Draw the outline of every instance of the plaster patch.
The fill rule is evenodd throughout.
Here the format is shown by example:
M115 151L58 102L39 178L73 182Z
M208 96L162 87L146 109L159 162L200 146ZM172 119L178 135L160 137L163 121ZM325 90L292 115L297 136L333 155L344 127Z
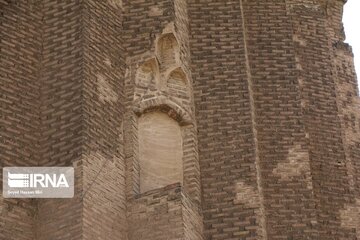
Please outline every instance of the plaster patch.
M293 36L293 41L296 42L301 46L306 46L307 44L305 39L303 39L299 36L295 34Z
M315 5L311 2L310 1L308 4L305 3L291 4L291 9L305 9L310 12L316 12L321 10L325 10L320 5L316 4Z
M240 181L236 183L235 184L235 189L236 195L234 200L234 204L244 204L246 208L247 207L250 208L254 208L256 219L259 223L259 226L256 231L261 240L263 236L265 240L266 239L266 235L264 217L264 212L263 212L261 207L260 206L260 199L259 192L253 187L241 181Z
M110 59L108 58L107 57L104 61L105 65L109 66L110 68L112 64Z
M123 9L123 1L121 0L108 0L108 3L112 6L118 8Z
M259 207L259 201L260 201L258 193L253 187L241 181L235 184L235 189L236 195L234 201L235 204L244 204L250 207Z
M309 161L309 155L307 150L303 149L302 149L301 145L296 145L290 149L287 156L286 162L278 163L277 167L273 169L273 173L278 176L285 180L288 180L293 177L300 176L310 170Z
M113 103L117 101L118 100L118 96L114 90L113 90L111 85L110 84L103 75L99 74L98 73L97 80L97 88L99 92L99 99L104 103Z
M345 228L347 228L360 229L360 199L356 199L356 201L354 204L350 204L346 205L344 209L340 211L341 226Z
M162 16L163 14L163 10L157 6L154 6L150 8L149 12L149 16Z

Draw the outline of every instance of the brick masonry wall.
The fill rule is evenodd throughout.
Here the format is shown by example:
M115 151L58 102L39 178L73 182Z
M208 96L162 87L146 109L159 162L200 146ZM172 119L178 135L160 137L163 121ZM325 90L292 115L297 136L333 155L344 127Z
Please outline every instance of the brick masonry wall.
M124 43L127 59L127 67L125 83L126 103L126 108L124 128L125 148L127 167L127 197L130 202L128 207L129 239L138 239L145 235L155 239L176 237L169 232L162 236L159 229L165 229L164 226L154 226L153 224L165 223L169 221L180 226L185 226L178 234L176 230L170 230L180 239L202 239L202 219L199 213L199 205L201 201L200 190L200 171L198 161L196 123L195 124L191 73L189 67L190 54L189 49L188 17L186 1L178 0L174 1L124 1L125 12L124 25L126 33ZM169 216L161 212L155 211L151 214L156 223L141 224L135 229L132 225L139 217L136 209L131 202L134 197L142 199L148 193L142 193L139 197L140 190L139 186L140 172L138 141L138 117L150 111L159 111L164 112L177 121L181 128L183 147L183 172L184 178L182 191L188 196L192 206L196 206L196 210L179 217L169 220ZM158 189L158 194L167 194L162 189ZM163 204L174 204L163 199ZM149 232L151 228L155 229L153 233Z
M359 145L360 141L359 136L360 126L359 103L360 103L353 59L353 55L350 46L342 43L334 44L336 78L335 80L337 96L337 101L341 123L343 140L345 146L346 160L346 164L350 178L349 180L351 191L355 194L355 199L351 199L351 203L346 204L340 212L341 225L352 231L357 230L356 236L359 237L360 231L359 226L360 222L359 213L359 185L359 180L360 166L357 160L360 159Z
M126 51L127 62L127 66L125 84L125 104L126 108L124 118L124 130L125 152L127 171L126 192L128 197L140 192L139 181L138 148L138 140L137 135L133 133L137 131L137 117L133 110L133 104L135 89L135 81L134 76L138 67L150 58L154 58L155 48L155 41L156 35L160 35L165 26L172 21L173 5L168 1L124 1L124 7L125 11L124 22L124 47Z
M121 127L116 123L121 122L121 115L113 113L115 108L121 113L120 97L115 106L104 111L96 118L94 113L103 106L84 105L85 91L93 86L85 84L84 49L85 42L84 29L89 29L88 46L93 46L99 37L90 33L93 28L99 28L104 23L95 21L96 25L84 25L83 20L87 15L95 19L91 11L102 10L101 17L108 10L89 3L90 13L85 16L85 4L81 1L47 1L19 4L11 1L3 8L9 19L4 18L2 23L15 19L19 26L12 24L23 37L19 37L8 28L5 33L17 38L16 43L20 46L15 48L10 45L15 53L13 58L23 59L24 63L9 69L23 74L13 79L22 83L12 85L19 88L33 87L24 91L25 107L30 109L21 110L22 114L34 114L34 120L23 115L26 120L25 124L33 123L35 130L29 131L22 127L25 135L22 139L31 138L32 143L27 142L25 146L17 146L27 155L27 159L18 155L11 163L17 165L46 166L73 165L76 170L76 191L74 200L44 200L32 201L31 209L27 210L30 201L12 200L19 210L13 209L18 213L14 217L22 217L24 223L14 224L7 212L14 207L7 204L7 200L2 201L2 212L7 221L1 219L6 231L0 231L10 240L10 234L19 240L21 234L28 235L28 239L34 239L29 230L33 230L38 239L77 239L84 237L100 235L105 231L116 238L124 232L124 221L116 221L120 226L112 226L113 232L99 224L103 232L99 232L96 228L86 228L87 224L93 225L93 220L98 220L98 216L91 210L94 204L100 207L96 210L109 217L103 220L112 221L119 216L125 218L124 207L124 192L120 189L125 180L121 178L121 173L124 169L120 151ZM111 71L117 88L121 90L121 81L117 81L122 75L121 56L119 52L114 56L107 58L101 55L98 62L89 56L89 75L96 71L99 76L98 64L103 72L108 72L102 67L111 64L119 71ZM95 79L97 99L86 94L87 99L105 104L111 96L106 78ZM119 191L111 191L112 197L102 193L103 189L96 186L83 198L83 180L87 188L94 179L98 181L113 182L115 186L107 186ZM106 176L93 174L103 167L103 161L111 158L105 169L111 169ZM120 44L112 39L119 39L117 35L105 43L117 49ZM114 9L114 14L118 13L118 6L112 1L104 6ZM99 152L96 139L109 156L104 157ZM112 199L114 204L103 205L101 197ZM24 68L26 62L28 70L34 71L34 74L24 73L16 69ZM116 127L106 124L101 117L106 117L108 121L113 121ZM117 25L110 25L115 32L121 20L117 19ZM89 115L84 115L84 109L91 108ZM99 198L91 197L97 189ZM101 54L114 51L101 49ZM110 215L106 213L116 211L121 213ZM24 99L19 99L19 106L23 105ZM82 221L85 216L87 220L83 228ZM24 229L13 233L19 226ZM86 83L90 83L95 78L87 79ZM22 26L31 22L34 26ZM97 135L93 132L101 132L103 136ZM23 50L29 56L22 56ZM19 39L27 41L24 45ZM82 166L86 166L85 175ZM92 120L87 125L86 119ZM86 136L84 129L89 129ZM16 151L10 149L13 155ZM107 148L111 144L111 151ZM27 97L28 93L33 99ZM28 15L29 20L24 19ZM31 68L34 64L35 70ZM95 164L90 164L95 160Z
M125 57L122 40L123 34L122 22L123 18L123 11L121 1L85 1L84 6L84 13L83 17L84 25L84 80L83 93L85 129L84 135L83 174L83 230L82 239L126 239L126 226L125 183L125 168L123 134L124 90Z
M354 231L349 231L342 226L341 213L346 205L353 201L353 192L351 192L350 175L346 167L346 161L341 129L340 120L338 116L338 107L336 101L336 92L332 61L331 35L327 27L327 21L325 9L317 5L311 5L307 7L303 6L293 6L292 11L292 20L294 32L295 45L301 92L304 117L309 143L311 170L313 180L314 192L317 202L317 206L319 226L319 237L326 239L355 239Z
M146 193L137 196L129 202L129 240L145 239L154 240L172 239L197 240L202 240L202 220L199 214L199 209L183 191L179 184L174 184L166 187L150 191Z
M156 108L166 104L185 117L180 124L185 125L194 125L184 130L184 172L188 173L184 180L184 184L193 197L200 201L200 194L199 169L197 161L197 151L196 126L193 120L193 111L191 81L191 76L188 66L189 53L188 42L188 28L186 6L185 1L151 1L141 2L133 1L123 3L127 11L125 15L124 24L126 33L124 42L127 56L127 76L125 88L127 101L126 105L127 107L124 126L125 131L126 155L129 172L127 187L128 194L139 193L139 185L138 180L139 172L137 149L137 137L135 133L137 132L137 117L134 112L134 107L137 115L141 115L148 108ZM161 53L159 49L161 42L161 37L170 36L178 46L174 50L178 51L176 61L172 62L161 62ZM137 84L136 76L138 71L151 60L154 67L149 74L156 74L155 80L145 89ZM168 77L172 73L177 74L186 82L187 88L185 91L178 91L165 83ZM141 16L137 13L141 10L146 14Z
M194 111L191 74L189 70L188 24L187 19L186 2L182 0L173 1L133 1L124 3L126 11L124 21L126 34L124 40L127 58L127 71L125 83L126 103L125 123L124 124L126 145L125 149L128 168L128 174L127 191L129 195L139 193L139 173L137 141L137 119L145 110L158 108L162 105L172 108L182 119L180 123L183 129L184 142L184 171L185 175L184 182L185 189L196 201L200 203L200 184L199 177L200 173L198 162L196 124L194 120ZM162 37L170 37L176 43L176 61L162 62L160 49ZM148 74L154 74L155 78L147 88L142 86L136 78L138 71L150 62L153 68ZM173 74L178 77L185 83L187 89L178 91L170 85L166 84L167 78ZM140 10L146 14L137 14Z
M80 160L82 148L83 105L81 104L83 83L82 50L82 10L81 1L58 1L50 0L40 1L42 14L40 24L41 42L40 55L40 67L38 79L40 83L40 126L39 130L40 153L39 166L75 166L75 181L76 197L72 199L38 199L36 205L37 209L36 222L36 231L37 239L77 239L81 237L81 223L82 203L79 198L82 186L81 175L81 165L75 164Z
M135 239L358 239L360 231L360 179L359 100L351 48L342 42L344 37L341 21L343 1L309 0L148 0L65 1L47 0L0 0L0 109L0 166L74 166L76 175L75 199L44 199L34 200L0 199L0 239ZM176 184L139 194L139 178L137 118L148 111L161 111L178 121L182 129L184 177L183 186ZM153 72L156 76L148 86L140 86ZM140 68L145 78L139 82L136 75Z
M258 1L243 1L245 16L245 23L247 35L248 55L253 87L255 115L261 174L265 208L267 237L271 239L317 239L315 205L310 168L309 151L306 138L305 127L302 113L299 83L297 77L293 39L292 25L289 21L288 11L286 1Z
M183 191L182 202L183 207L182 212L183 217L184 235L184 239L189 240L197 239L200 240L204 239L203 236L203 220L202 216L201 209L195 199L195 201L191 199L188 195L188 194Z
M198 131L202 192L202 204L204 219L204 229L205 239L263 239L264 235L262 219L264 218L261 208L261 200L258 185L256 158L252 113L249 89L244 42L242 14L239 1L226 1L218 0L206 1L188 1L190 24L190 44L194 94Z
M345 163L347 168L350 192L352 195L350 202L344 205L343 209L340 210L340 218L341 226L348 231L353 232L356 237L360 238L360 217L359 208L360 204L359 197L359 179L360 167L358 159L360 159L360 142L359 135L360 103L354 63L354 58L351 47L343 42L345 38L344 29L342 22L343 8L344 1L334 1L327 5L326 12L328 30L330 38L329 39L333 57L332 66L332 72L334 76L335 87L337 99L338 113L341 123L342 137L346 159Z
M184 104L188 105L189 111L193 119L190 125L185 129L183 129L183 138L184 143L183 147L184 151L184 155L183 159L184 165L184 186L186 191L194 202L201 205L201 193L200 170L198 152L198 143L197 124L195 120L195 110L193 86L193 79L190 65L191 61L190 46L190 34L189 30L190 26L189 20L190 21L188 8L189 8L187 1L181 0L174 1L175 15L174 19L175 23L175 28L180 46L180 60L182 68L187 78L187 98L184 102ZM177 96L178 100L181 97Z
M128 239L134 240L139 239L159 240L166 239L183 239L184 234L182 220L182 211L181 188L175 186L175 188L155 190L148 192L129 202L129 232Z
M0 1L0 37L1 41L0 50L0 169L0 190L2 193L2 167L11 166L26 166L37 165L39 158L39 134L40 119L39 121L40 84L38 80L41 39L40 31L41 7L39 2L33 1ZM29 240L34 239L34 227L35 205L33 200L29 199L4 199L0 195L0 239L8 239Z

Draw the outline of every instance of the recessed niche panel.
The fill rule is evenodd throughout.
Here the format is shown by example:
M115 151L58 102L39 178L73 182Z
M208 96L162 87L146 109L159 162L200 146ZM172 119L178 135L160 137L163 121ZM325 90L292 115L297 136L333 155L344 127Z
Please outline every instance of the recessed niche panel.
M178 123L167 115L168 114L157 112L143 114L139 119L138 131L139 147L140 179L140 193L155 189L179 182L183 183L183 167L182 158L183 154L181 129Z
M145 63L141 65L137 71L136 76L136 86L143 87L148 87L152 84L155 84L157 72L157 67L156 60L154 59L152 59L145 62Z
M175 37L172 33L169 33L164 35L159 39L157 49L158 47L158 55L160 63L165 67L170 66L176 64L177 60L179 57L179 46L177 41Z
M171 94L177 96L188 97L187 78L185 74L181 68L177 68L171 72L167 81L167 86Z

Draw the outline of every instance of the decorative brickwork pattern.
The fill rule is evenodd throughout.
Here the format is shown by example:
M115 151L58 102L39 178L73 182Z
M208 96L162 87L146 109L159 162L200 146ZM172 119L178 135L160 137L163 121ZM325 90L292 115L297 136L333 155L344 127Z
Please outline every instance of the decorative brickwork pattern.
M230 1L214 0L212 1L189 1L190 30L191 28L190 43L196 114L198 129L200 167L201 171L201 183L203 191L204 234L206 239L263 239L262 218L256 212L262 212L260 205L256 206L245 204L250 201L236 201L238 194L235 186L240 182L250 186L255 191L259 191L256 167L256 149L252 127L253 121L251 111L252 111L247 78L246 56L243 38L244 38L243 20L239 1Z
M39 154L40 100L39 61L40 57L39 50L41 46L41 35L39 31L41 18L42 7L40 3L30 3L30 1L13 2L9 1L0 1L0 37L1 41L0 52L0 149L0 167L9 166L26 166L37 165L40 158ZM3 199L1 195L0 206L1 210L0 219L0 239L11 239L27 240L34 239L35 235L33 231L34 227L35 206L34 201L30 200ZM0 171L0 189L2 193L2 171Z
M71 199L6 199L0 196L0 240L120 240L166 239L197 240L360 239L360 101L351 48L343 42L345 38L341 21L344 0L41 0L0 0L0 168L8 166L73 166L75 170L75 196ZM161 116L144 123L151 116Z
M340 216L340 212L353 196L350 191L349 176L346 166L346 162L339 117L338 116L338 108L336 102L336 94L334 78L332 74L331 49L329 32L327 30L327 21L324 9L316 5L305 8L304 6L292 6L292 15L294 34L297 38L302 40L305 44L300 45L295 42L297 62L303 106L304 119L309 141L311 172L313 179L314 192L317 205L320 238L350 239L355 237L354 233L346 230L341 227Z
M197 156L197 138L194 111L192 92L192 81L188 65L189 59L188 33L187 12L182 10L186 9L186 2L182 0L177 1L144 3L144 8L149 9L151 14L142 20L145 24L155 18L160 17L153 13L153 8L165 8L167 13L171 13L164 22L164 24L159 26L158 30L153 30L148 34L153 35L152 42L142 45L141 41L137 42L136 48L149 47L147 51L132 53L134 46L127 46L127 71L125 83L125 87L128 101L126 104L127 108L125 137L129 140L126 145L128 173L128 196L139 193L140 166L138 162L139 157L138 134L138 119L143 113L159 111L166 113L177 121L182 126L183 146L184 188L198 203L200 200L200 174ZM140 29L132 27L130 22L124 22L129 36ZM141 7L138 5L129 5L132 7ZM133 37L137 38L142 35L134 35ZM130 10L129 20L132 13ZM168 16L165 13L162 17ZM165 7L161 5L166 3Z

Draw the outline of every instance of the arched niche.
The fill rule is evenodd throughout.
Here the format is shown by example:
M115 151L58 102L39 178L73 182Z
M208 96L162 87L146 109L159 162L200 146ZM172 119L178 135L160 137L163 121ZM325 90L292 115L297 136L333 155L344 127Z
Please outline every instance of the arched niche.
M186 75L182 68L179 67L170 72L170 73L167 79L167 87L170 93L171 94L176 96L185 97L189 97L188 91L188 80Z
M169 33L162 35L159 39L157 43L157 53L160 63L163 67L168 67L172 65L176 64L179 58L180 51L179 49L179 45L176 38L173 33Z
M153 58L146 61L139 67L136 73L136 77L135 82L136 86L143 87L150 87L148 86L153 85L156 83L156 79L158 74L158 65L156 59Z
M140 192L142 193L178 182L183 183L183 144L181 128L177 121L176 121L164 113L156 111L145 113L139 117L138 122L139 163L140 169Z
M172 118L178 122L181 126L190 125L192 124L193 120L190 113L173 100L169 100L167 96L159 96L154 98L152 97L148 99L142 98L135 101L132 109L137 116L141 116L142 114L157 111L165 113Z

